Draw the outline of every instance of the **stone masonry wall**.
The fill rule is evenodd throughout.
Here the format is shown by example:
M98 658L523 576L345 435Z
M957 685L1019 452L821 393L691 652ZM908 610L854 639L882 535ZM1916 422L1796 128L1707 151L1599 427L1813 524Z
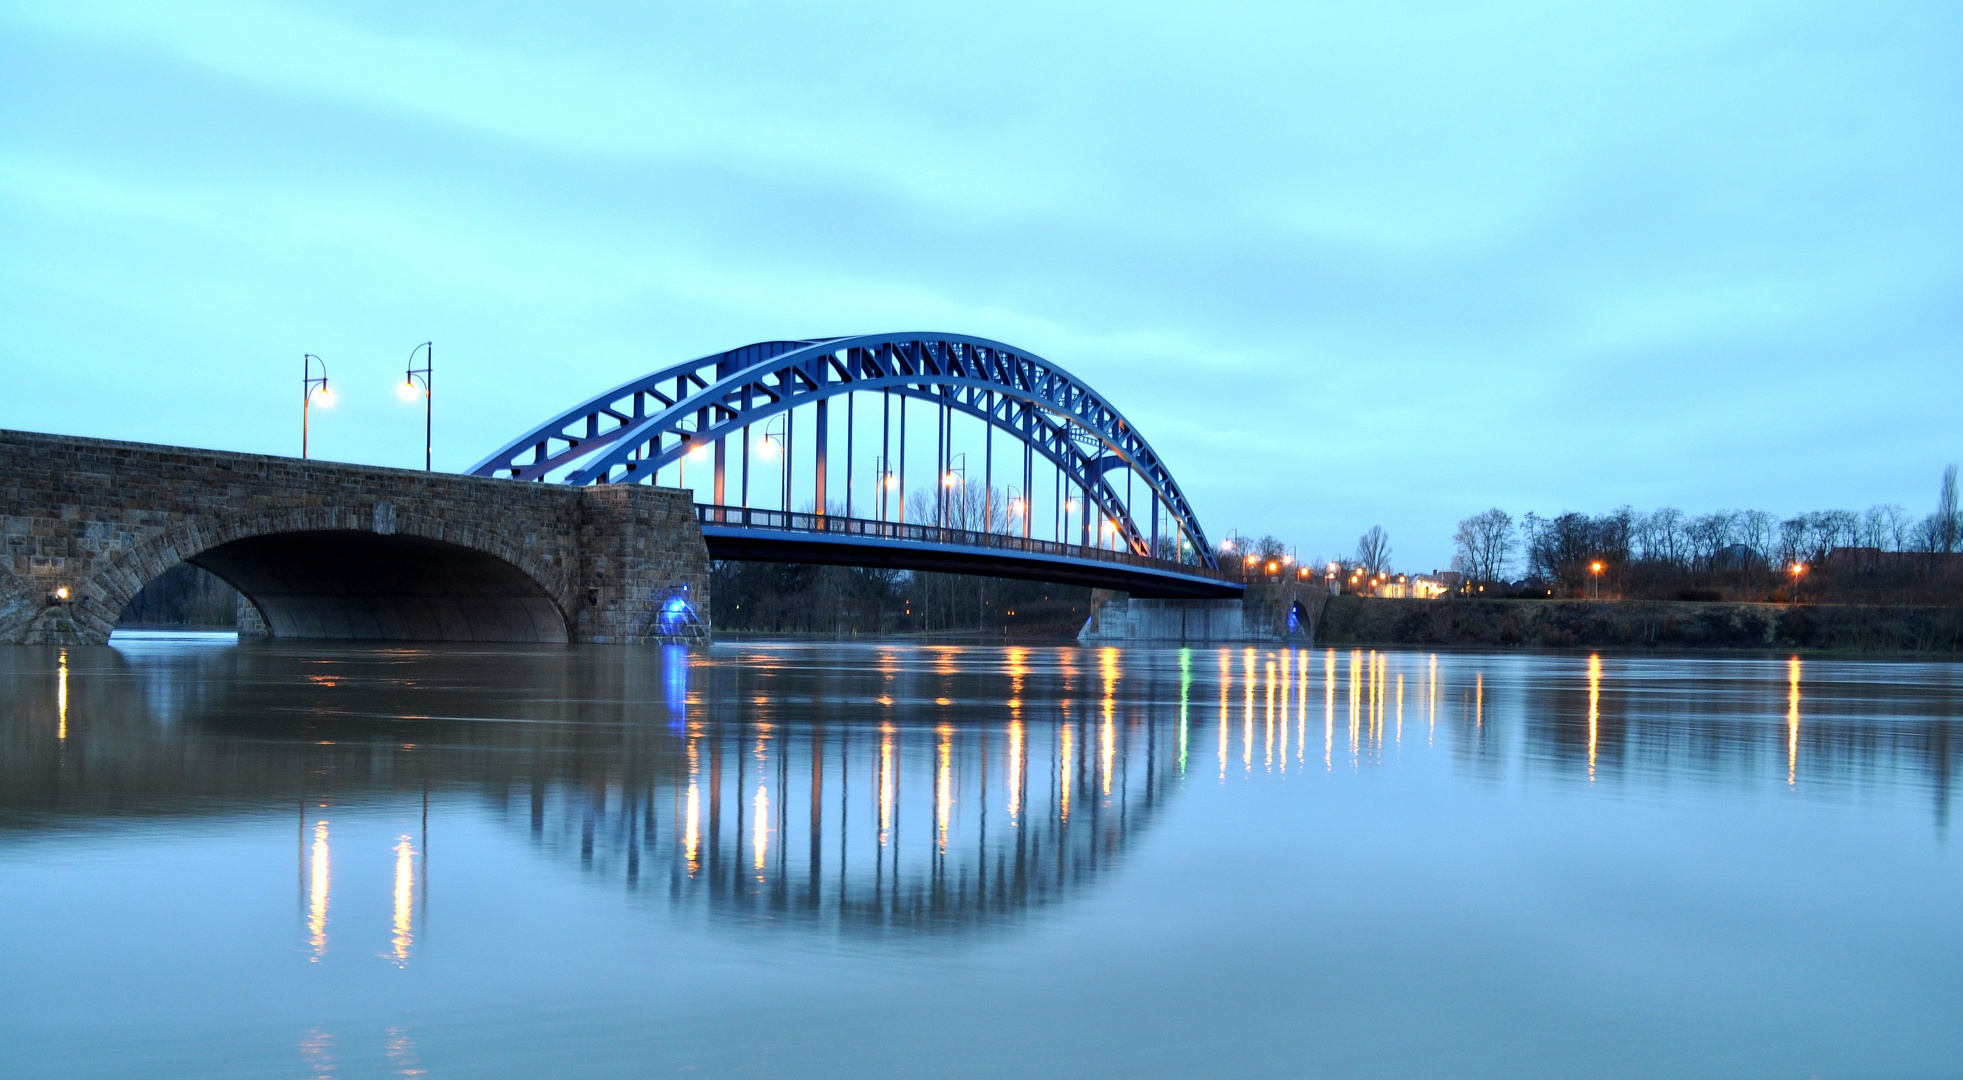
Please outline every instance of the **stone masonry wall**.
M174 565L234 542L301 534L421 538L491 556L523 574L563 617L569 641L640 641L656 626L655 604L681 589L705 619L708 608L708 556L686 492L638 486L583 488L0 430L0 642L93 643L105 641L126 603L146 583Z

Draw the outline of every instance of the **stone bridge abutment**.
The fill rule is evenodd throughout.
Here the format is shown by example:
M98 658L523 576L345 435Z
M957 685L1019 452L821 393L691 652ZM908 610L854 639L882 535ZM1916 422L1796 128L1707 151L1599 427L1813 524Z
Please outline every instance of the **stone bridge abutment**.
M81 644L105 642L125 607L145 584L183 561L208 569L241 591L273 637L411 641L618 642L706 637L708 557L688 493L639 485L574 487L0 430L0 642Z

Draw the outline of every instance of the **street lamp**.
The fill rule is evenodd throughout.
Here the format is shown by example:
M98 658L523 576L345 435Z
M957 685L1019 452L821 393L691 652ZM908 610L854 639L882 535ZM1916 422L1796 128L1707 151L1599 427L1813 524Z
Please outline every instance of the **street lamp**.
M891 493L897 486L898 480L888 456L876 455L874 461L874 469L876 477L876 486L879 492L878 517L881 522L887 522L890 514L889 506Z
M1801 578L1807 569L1804 563L1795 561L1790 568L1790 573L1792 577L1792 602L1799 603L1799 589Z
M408 360L404 383L398 387L398 393L405 402L413 402L419 391L424 401L426 417L425 446L425 471L431 471L432 451L433 444L431 380L433 369L433 343L425 342L413 349ZM414 359L419 352L425 356L425 365L420 368L414 367Z
M1590 564L1592 590L1595 598L1600 598L1600 580L1605 568L1603 562L1595 561Z
M781 413L766 422L764 433L757 445L758 456L763 459L781 458L780 480L782 511L787 514L791 511L791 463L789 459L789 413Z
M302 456L305 460L309 455L309 439L310 407L316 396L324 407L331 407L334 397L328 385L328 376L325 361L313 354L303 354L303 425ZM318 378L311 376L312 367L317 363L323 372Z
M687 488L686 477L686 461L692 458L697 460L699 465L707 456L710 448L709 442L699 442L685 450L678 462L678 487ZM682 434L685 446L691 436L687 434Z
M966 458L965 452L948 456L946 471L941 475L940 524L941 528L956 527L965 529L967 524ZM959 525L955 524L956 506L952 500L959 499Z

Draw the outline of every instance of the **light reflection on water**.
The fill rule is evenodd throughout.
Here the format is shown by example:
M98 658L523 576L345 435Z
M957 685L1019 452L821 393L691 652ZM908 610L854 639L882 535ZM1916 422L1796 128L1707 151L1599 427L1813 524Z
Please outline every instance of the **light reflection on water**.
M0 1042L73 1075L121 1075L132 1053L218 1075L222 1062L180 1045L183 1030L233 1024L236 1073L443 1075L591 1025L748 1008L744 987L784 986L773 1007L794 1038L767 1054L675 1039L584 1043L597 1072L648 1060L720 1070L851 1073L866 1062L835 1007L861 1000L961 1041L1007 1021L1035 1025L1028 1060L996 1042L961 1069L921 1042L909 1072L1273 1072L1547 1075L1695 1072L1782 1031L1795 1069L1889 1055L1902 1069L1963 1050L1954 1031L1916 1028L1914 1017L1959 1006L1955 920L1933 901L1959 884L1947 837L1962 681L1957 664L1603 655L1536 656L1316 651L757 645L653 649L237 647L226 640L137 636L106 649L0 651L0 927L71 920L68 953L9 930L0 972L47 988L30 1007L0 1017ZM1162 1000L1234 1002L1217 1027L1309 1024L1310 1006L1347 1018L1287 1055L1141 1020ZM192 970L250 1003L203 1012L168 994L131 996L106 1013L91 991L102 980L153 990L171 969L159 941L203 942L226 962ZM1634 966L1567 985L1568 937L1662 880L1677 892L1611 924ZM1427 999L1443 1014L1514 999L1480 1024L1384 1041L1385 1017L1332 1007L1364 986L1385 999ZM1708 993L1704 984L1795 964L1813 977L1767 976L1762 1009L1740 1003L1653 1030L1632 1019ZM1913 947L1848 955L1851 904L1885 896ZM1885 1048L1868 1046L1837 999L1857 988L1899 1028ZM1111 1063L1054 1014L1128 1030L1129 1071ZM1718 973L1655 960L1707 931L1735 953ZM526 1006L506 967L578 1001L578 1019ZM427 932L431 874L449 898L442 936ZM1771 912L1791 925L1762 956L1748 948ZM1581 909L1561 898L1607 876L1623 883ZM144 866L145 896L90 867ZM99 1050L60 1035L104 1026L122 1034ZM1108 971L1104 995L1043 996ZM416 1026L435 1016L473 1036L460 1045ZM1376 925L1349 945L1331 944L1326 927ZM964 1014L934 996L973 986ZM590 997L588 979L622 991Z

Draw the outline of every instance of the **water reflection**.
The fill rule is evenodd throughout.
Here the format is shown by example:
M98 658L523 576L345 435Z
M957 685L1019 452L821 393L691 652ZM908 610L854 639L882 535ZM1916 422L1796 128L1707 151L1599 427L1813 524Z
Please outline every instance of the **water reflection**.
M391 959L400 967L406 965L413 940L415 905L414 893L416 852L410 837L402 834L394 847L395 861L392 913Z
M0 652L0 837L136 819L299 809L299 873L307 956L319 963L336 937L335 807L467 795L596 882L737 920L872 930L982 925L1073 894L1118 862L1182 787L1191 722L1215 707L1212 780L1263 775L1303 784L1334 771L1339 749L1353 772L1436 761L1480 783L1551 776L1598 788L1749 788L1769 782L1805 796L1918 789L1946 827L1959 691L1956 665L1832 661L1439 655L1369 651L1135 651L1032 648L725 646L709 650L203 648L140 640L115 648ZM427 907L428 817L423 832L392 830L386 959L404 966L417 954ZM1303 771L1319 697L1324 770ZM1422 712L1424 743L1403 747L1407 704Z
M312 951L312 960L318 962L327 950L327 925L330 879L330 852L328 838L328 821L320 820L315 825L310 859L308 864L307 909L308 943Z

